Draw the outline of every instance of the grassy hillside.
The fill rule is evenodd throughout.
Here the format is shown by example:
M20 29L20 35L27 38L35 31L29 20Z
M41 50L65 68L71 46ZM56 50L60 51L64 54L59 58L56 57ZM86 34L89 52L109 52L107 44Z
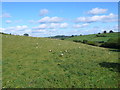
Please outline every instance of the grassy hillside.
M45 38L39 38L31 37L19 36L7 35L3 35L2 40L2 72L3 87L6 88L55 88L53 87L60 88L75 88L73 87L80 88L99 88L97 87L104 88L117 88L118 86L118 80L120 80L118 77L118 73L120 72L117 68L118 65L120 65L118 62L118 52L111 50L99 47L96 47L80 43L71 42L71 41L60 40Z
M105 42L111 38L115 38L119 36L120 34L120 33L116 32L114 33L109 33L97 34L93 34L80 36L76 36L71 38L65 39L68 40L72 41L75 40L79 40L84 41L82 40L95 41L104 41ZM98 37L95 35L103 35L107 37Z

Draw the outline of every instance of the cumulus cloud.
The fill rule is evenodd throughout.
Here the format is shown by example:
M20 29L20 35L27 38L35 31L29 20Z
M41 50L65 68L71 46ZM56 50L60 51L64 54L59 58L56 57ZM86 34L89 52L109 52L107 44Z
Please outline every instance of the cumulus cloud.
M4 32L5 28L0 28L0 32Z
M9 23L13 22L10 20L6 20L5 22L9 24Z
M12 16L8 13L2 13L2 15L0 17L3 18L10 18Z
M68 27L68 23L44 23L46 24L41 24L38 26L32 28L33 30L46 29L54 29L63 28L67 28Z
M106 13L108 9L96 8L91 9L93 10L88 11L88 14L92 14L93 15Z
M34 29L43 29L48 27L47 24L40 24L39 26L35 27L32 28Z
M49 11L46 9L41 9L40 12L40 16L44 16L44 15L48 14Z
M67 28L68 27L68 23L61 23L60 26L60 28Z
M42 23L57 23L63 21L63 18L59 17L45 17L41 19L37 22Z
M83 28L88 26L90 24L86 23L84 24L77 24L73 25L73 28Z
M8 27L0 29L1 30L6 33L10 33L19 35L23 35L25 33L31 34L31 29L29 29L27 25L17 25L19 26L9 27Z
M58 28L59 24L60 23L50 23L49 28L54 29L54 28Z
M89 17L78 17L75 21L76 23L83 22L87 23L96 22L110 22L114 21L117 16L118 15L116 15L112 13L108 14L110 15L103 15L99 16L97 15Z

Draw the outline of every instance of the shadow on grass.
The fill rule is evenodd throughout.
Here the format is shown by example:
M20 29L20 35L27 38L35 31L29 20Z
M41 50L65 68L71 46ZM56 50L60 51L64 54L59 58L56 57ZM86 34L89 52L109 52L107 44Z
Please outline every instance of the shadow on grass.
M120 74L120 63L113 63L107 62L103 62L98 64L102 67L109 68L111 70L109 71L119 72Z
M120 49L111 49L108 51L119 52L120 52Z

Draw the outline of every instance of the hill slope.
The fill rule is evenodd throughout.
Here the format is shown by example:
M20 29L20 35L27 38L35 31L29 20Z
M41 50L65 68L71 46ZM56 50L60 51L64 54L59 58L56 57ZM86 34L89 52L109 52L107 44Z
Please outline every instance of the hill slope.
M69 41L78 40L84 41L82 40L95 41L104 41L105 42L111 38L115 38L119 36L120 34L120 33L116 32L114 33L107 33L103 34L105 33L101 34L93 34L80 36L76 36L71 38L67 38L66 40L71 40ZM102 37L98 37L95 35L98 35Z
M52 87L61 88L69 88L73 87L80 88L94 88L99 87L106 88L110 87L114 88L118 87L118 81L119 79L117 75L118 75L119 70L117 70L117 66L119 65L118 60L118 53L104 48L91 46L79 43L74 43L74 42L58 40L45 38L39 38L31 37L19 36L7 35L3 35L2 50L2 66L3 64L2 71L3 71L2 75L3 83L3 87L10 88L54 88Z

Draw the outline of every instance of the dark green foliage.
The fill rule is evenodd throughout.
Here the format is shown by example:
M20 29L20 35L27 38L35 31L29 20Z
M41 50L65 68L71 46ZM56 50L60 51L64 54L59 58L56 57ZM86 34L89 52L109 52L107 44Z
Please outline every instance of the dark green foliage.
M96 37L107 37L104 35L96 35Z
M120 44L119 41L120 43L120 38L112 38L110 39L106 42L101 45L101 47L114 48L120 49L118 48L120 48Z
M83 40L83 44L84 42L86 44L88 40Z
M61 40L64 40L66 38L61 38Z
M96 41L99 43L104 43L104 41Z
M103 31L103 33L107 33L107 31Z
M74 37L74 35L71 35L71 37Z
M93 41L87 41L86 45L87 44L92 45L94 46L97 46L97 42Z
M111 29L109 32L110 33L114 33Z
M73 40L73 42L83 42L80 40Z
M29 36L29 34L25 33L24 36Z

